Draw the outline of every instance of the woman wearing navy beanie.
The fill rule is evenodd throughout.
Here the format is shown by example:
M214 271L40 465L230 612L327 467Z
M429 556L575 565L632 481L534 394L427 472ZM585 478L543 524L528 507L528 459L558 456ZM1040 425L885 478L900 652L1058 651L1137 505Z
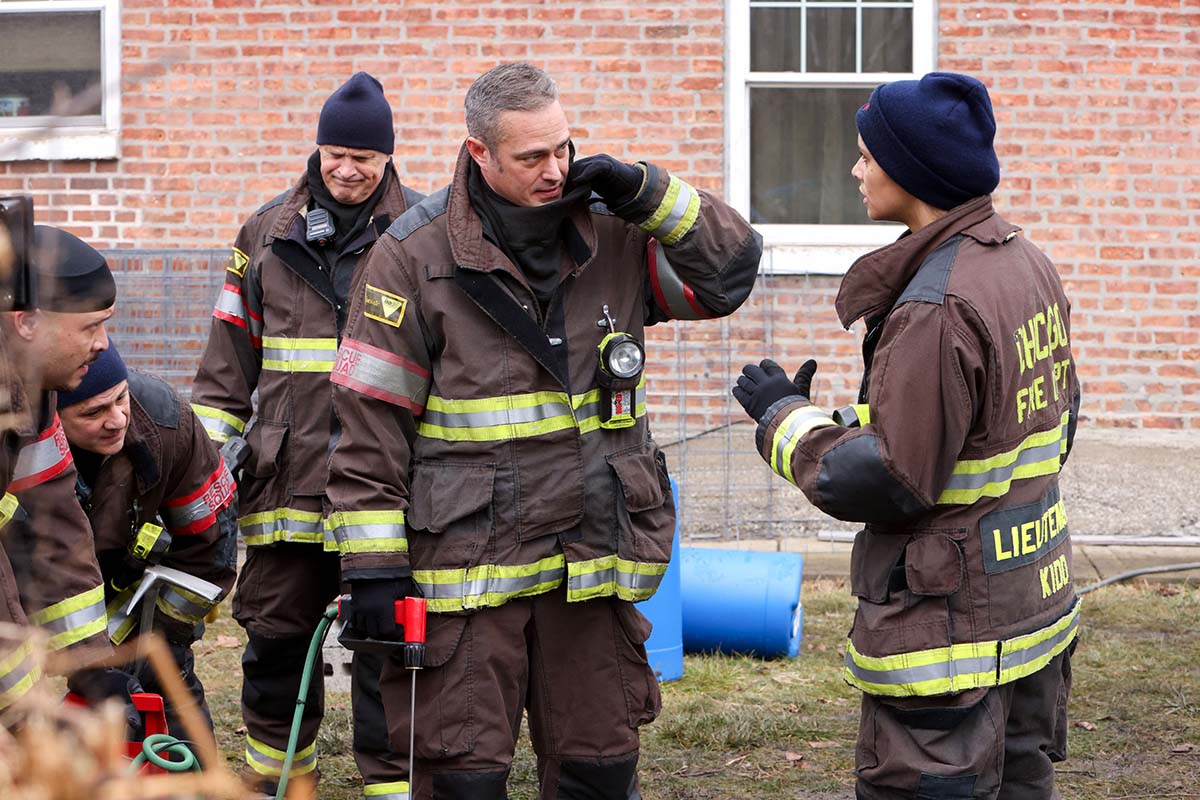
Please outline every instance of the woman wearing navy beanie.
M835 306L844 327L865 320L865 372L857 403L830 413L814 402L811 386L817 362L808 360L792 378L770 359L746 366L733 393L757 422L759 451L776 472L800 488L813 503L835 518L865 523L855 542L850 581L859 606L846 648L844 679L864 692L856 756L858 799L989 798L1033 800L1056 798L1053 762L1065 758L1070 661L1079 625L1079 607L1071 577L1071 546L1058 475L1072 444L1081 399L1070 344L1069 302L1051 260L994 210L991 195L1000 180L992 108L986 86L966 74L932 73L920 79L879 85L856 116L861 156L852 169L870 219L900 222L908 227L897 241L856 260L842 282Z

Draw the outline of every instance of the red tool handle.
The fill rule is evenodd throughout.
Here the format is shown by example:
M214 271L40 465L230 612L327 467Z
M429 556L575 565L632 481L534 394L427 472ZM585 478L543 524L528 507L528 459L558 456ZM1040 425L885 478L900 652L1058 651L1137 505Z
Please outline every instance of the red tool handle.
M407 597L395 600L394 611L394 621L403 627L404 633L404 642L412 644L423 644L426 640L426 625L427 603L426 598L416 597ZM343 601L351 601L352 595L342 595L337 598L338 617L343 618L344 614Z

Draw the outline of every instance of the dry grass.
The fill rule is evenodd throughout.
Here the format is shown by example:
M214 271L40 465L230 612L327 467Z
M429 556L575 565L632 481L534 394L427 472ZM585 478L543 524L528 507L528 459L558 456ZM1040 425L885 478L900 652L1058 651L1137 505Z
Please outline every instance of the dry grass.
M857 728L858 696L839 678L843 639L853 607L844 583L812 580L804 584L804 643L798 660L765 662L741 657L687 656L684 679L664 686L664 710L659 720L645 729L642 769L644 795L655 800L806 798L828 800L853 798L853 745ZM1200 591L1194 586L1140 583L1107 587L1086 597L1081 642L1076 654L1069 760L1059 766L1060 790L1073 800L1200 797ZM213 626L196 655L218 726L218 745L235 767L242 751L238 706L241 631L226 617ZM348 744L349 697L333 696L321 740L322 798L344 800L361 796ZM523 741L515 763L510 793L514 800L535 798L533 756Z

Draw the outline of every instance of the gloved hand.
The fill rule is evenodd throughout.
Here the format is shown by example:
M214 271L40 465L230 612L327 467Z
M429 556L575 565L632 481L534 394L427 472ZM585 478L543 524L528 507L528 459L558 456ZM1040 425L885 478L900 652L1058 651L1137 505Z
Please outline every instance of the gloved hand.
M731 392L753 420L760 422L771 405L786 397L796 396L807 401L811 392L811 382L817 368L815 360L810 359L801 366L793 378L789 380L783 368L771 359L763 359L758 365L748 364L744 366L741 374Z
M395 620L395 601L418 593L412 578L374 578L350 580L351 592L348 625L353 630L372 638L387 641L398 641L400 632Z
M608 154L599 154L574 161L569 176L573 184L590 183L593 190L602 197L610 209L614 210L632 201L641 189L646 174L640 167L619 161Z
M119 669L94 667L77 670L68 677L67 686L69 690L83 697L89 704L94 705L111 698L121 701L125 704L126 721L130 730L136 732L142 729L140 712L135 708L131 695L144 690L135 676Z

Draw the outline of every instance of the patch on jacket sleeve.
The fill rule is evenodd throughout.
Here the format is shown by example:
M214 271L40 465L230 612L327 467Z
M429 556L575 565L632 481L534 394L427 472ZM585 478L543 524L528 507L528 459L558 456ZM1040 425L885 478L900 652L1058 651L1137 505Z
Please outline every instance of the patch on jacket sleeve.
M227 270L235 274L240 278L244 277L249 261L248 255L236 247L233 247L227 268Z
M408 301L403 297L367 284L365 291L363 314L366 317L394 327L400 327Z

